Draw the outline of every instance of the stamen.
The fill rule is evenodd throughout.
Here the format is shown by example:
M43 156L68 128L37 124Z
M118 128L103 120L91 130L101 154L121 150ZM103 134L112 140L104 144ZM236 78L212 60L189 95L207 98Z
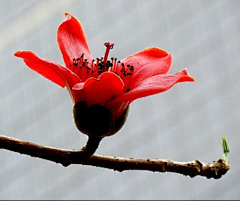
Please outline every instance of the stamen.
M120 61L116 58L112 57L108 60L108 56L111 48L112 49L114 45L108 42L103 44L107 47L105 52L104 57L93 59L90 63L85 57L84 59L84 54L83 52L79 58L73 58L72 62L69 64L69 68L76 74L78 75L83 82L87 80L90 77L94 77L96 78L104 72L105 72L109 71L114 73L121 78L124 83L124 89L122 89L126 92L130 91L131 80L134 72L134 68L133 66L128 64L126 65Z

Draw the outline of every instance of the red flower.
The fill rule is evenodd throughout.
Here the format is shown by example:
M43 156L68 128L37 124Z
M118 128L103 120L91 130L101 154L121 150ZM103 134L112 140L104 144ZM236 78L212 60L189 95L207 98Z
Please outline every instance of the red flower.
M63 87L67 86L69 92L75 105L74 108L74 115L76 124L81 131L89 135L95 134L102 137L106 135L111 135L118 131L124 123L126 118L128 106L133 100L143 97L163 92L169 89L175 84L179 82L194 81L194 78L190 77L186 70L172 74L167 74L170 69L172 62L172 58L170 54L163 50L154 47L143 50L120 61L115 58L108 59L109 50L113 48L113 44L105 43L106 49L104 57L94 60L88 46L84 31L79 21L69 14L65 14L65 20L59 27L57 33L57 39L66 67L53 61L40 58L30 51L19 51L15 53L15 56L23 58L23 61L33 70L39 73L50 80Z

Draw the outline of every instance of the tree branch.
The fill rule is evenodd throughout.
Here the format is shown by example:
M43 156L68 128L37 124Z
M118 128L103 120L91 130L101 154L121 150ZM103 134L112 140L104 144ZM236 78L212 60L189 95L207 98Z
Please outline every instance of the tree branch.
M62 164L62 165L66 167L72 164L79 164L105 168L112 169L121 172L127 170L144 170L156 172L170 172L182 174L186 176L194 177L198 175L203 177L210 178L219 179L222 175L226 174L230 167L229 165L226 165L224 159L220 159L211 163L201 163L200 161L196 160L189 162L176 162L169 159L141 159L125 158L115 157L96 155L89 156L83 149L79 150L68 150L58 149L50 147L44 146L29 142L20 140L5 136L0 135L0 149L4 149L39 158Z

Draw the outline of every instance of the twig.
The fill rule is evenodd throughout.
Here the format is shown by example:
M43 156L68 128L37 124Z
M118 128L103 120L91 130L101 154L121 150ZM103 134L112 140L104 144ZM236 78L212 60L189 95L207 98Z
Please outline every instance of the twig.
M198 176L202 176L207 178L211 178L218 179L230 169L230 165L226 166L224 159L220 159L211 163L201 163L200 161L196 160L189 162L176 162L169 159L143 159L123 158L107 156L95 155L90 156L83 151L85 149L77 150L68 150L58 149L50 147L44 146L29 142L20 140L5 136L0 135L0 148L43 159L62 164L62 165L66 167L72 164L79 164L105 168L112 169L121 172L127 170L144 170L156 172L170 172L177 173L192 177Z

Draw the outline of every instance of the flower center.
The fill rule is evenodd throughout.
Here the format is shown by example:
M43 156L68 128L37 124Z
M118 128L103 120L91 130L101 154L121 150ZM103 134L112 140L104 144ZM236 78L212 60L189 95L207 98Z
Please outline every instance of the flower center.
M110 50L111 49L113 49L114 44L112 44L108 42L107 42L103 44L107 47L105 52L104 57L94 59L90 62L86 59L84 57L84 53L78 58L74 58L69 66L69 67L74 73L78 75L83 82L87 80L88 78L93 77L98 78L98 76L102 74L104 72L112 72L119 76L123 81L124 83L124 92L128 92L130 89L130 84L133 72L134 72L134 68L133 66L128 64L126 65L117 59L112 57L109 61L108 58Z

